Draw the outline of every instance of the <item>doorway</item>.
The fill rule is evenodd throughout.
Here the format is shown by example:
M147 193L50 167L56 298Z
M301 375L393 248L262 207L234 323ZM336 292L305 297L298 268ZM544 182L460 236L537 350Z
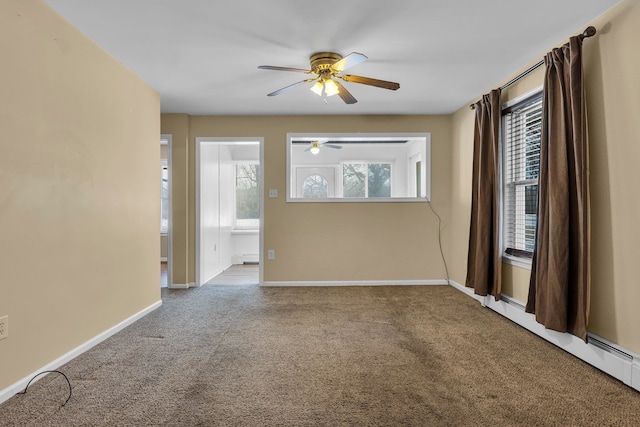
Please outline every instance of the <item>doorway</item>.
M163 134L160 139L160 173L161 203L160 216L161 220L160 239L160 283L160 287L170 287L172 282L171 277L171 185L171 135Z
M264 172L261 167L263 156L263 138L196 138L196 286L201 286L233 266L246 265L258 265L258 283L262 283L262 256L263 180Z

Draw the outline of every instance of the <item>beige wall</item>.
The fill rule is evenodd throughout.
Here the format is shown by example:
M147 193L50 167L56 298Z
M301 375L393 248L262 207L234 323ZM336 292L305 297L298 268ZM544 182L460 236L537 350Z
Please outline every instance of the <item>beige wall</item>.
M164 259L165 258L167 258L168 254L168 236L166 235L161 234L160 241L160 257Z
M39 1L5 0L0 3L0 133L0 316L9 315L9 338L0 341L0 391L120 322L159 301L159 193L158 176L159 95Z
M636 30L640 27L640 3L635 0L624 0L617 6L593 22L598 31L597 36L584 40L584 63L590 142L592 233L592 283L589 331L620 345L636 353L640 353L640 287L637 283L640 276L637 243L640 239L640 229L637 225L640 209L640 198L636 185L637 161L640 157L640 104L637 99L640 92L640 38ZM451 257L453 279L464 284L470 206L471 160L473 145L473 112L464 106L453 115L452 176L453 189ZM504 292L521 301L526 301L529 276L529 270L504 265ZM543 72L542 67L507 90L503 96L504 102L543 84ZM575 28L575 34L579 33L585 28ZM533 64L541 58L532 58Z
M173 195L180 193L180 203L186 202L186 210L174 211L173 223L189 234L173 247L174 259L187 264L187 276L183 277L174 271L174 282L195 281L195 257L193 252L195 231L195 137L265 137L264 159L265 189L278 188L280 197L276 199L265 198L265 222L264 233L265 249L276 250L276 260L264 262L264 281L333 281L445 279L445 273L438 246L438 222L425 203L286 203L286 133L292 132L431 132L432 166L432 192L433 206L444 219L450 216L450 162L451 116L291 116L222 117L162 115L162 132L173 134L174 148L177 134L188 139L179 149L186 149L188 161L175 162L175 148L173 160L174 173L188 177L187 198L174 179ZM448 227L442 232L445 249L449 231ZM174 228L174 237L179 232Z

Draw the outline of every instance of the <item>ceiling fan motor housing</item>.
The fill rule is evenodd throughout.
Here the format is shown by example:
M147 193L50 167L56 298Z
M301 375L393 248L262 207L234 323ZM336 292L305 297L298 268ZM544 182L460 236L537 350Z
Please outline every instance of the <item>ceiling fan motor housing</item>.
M314 54L310 57L310 61L311 69L315 74L321 75L327 72L333 64L342 59L342 56L336 53L330 52L321 52Z

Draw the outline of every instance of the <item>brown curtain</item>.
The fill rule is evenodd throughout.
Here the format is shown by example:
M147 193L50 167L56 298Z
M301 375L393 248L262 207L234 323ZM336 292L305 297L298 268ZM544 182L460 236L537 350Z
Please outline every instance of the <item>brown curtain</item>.
M501 258L500 254L499 205L500 184L499 179L499 134L501 114L500 103L500 89L496 89L485 95L475 105L475 121L473 167L471 220L467 269L466 286L473 288L475 293L481 295L493 295L496 300L500 300L501 284Z
M545 58L546 73L544 82L542 127L538 192L538 219L528 300L526 308L527 312L535 313L536 320L547 328L562 332L570 332L586 341L589 306L590 274L590 228L587 129L581 51L583 36L570 38L569 43L548 53Z

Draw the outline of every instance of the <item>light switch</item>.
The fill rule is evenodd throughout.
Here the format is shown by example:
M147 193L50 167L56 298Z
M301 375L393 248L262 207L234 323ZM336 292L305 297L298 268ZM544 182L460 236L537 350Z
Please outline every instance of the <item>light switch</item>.
M278 190L276 189L269 189L269 194L268 192L269 198L277 198L278 196Z

